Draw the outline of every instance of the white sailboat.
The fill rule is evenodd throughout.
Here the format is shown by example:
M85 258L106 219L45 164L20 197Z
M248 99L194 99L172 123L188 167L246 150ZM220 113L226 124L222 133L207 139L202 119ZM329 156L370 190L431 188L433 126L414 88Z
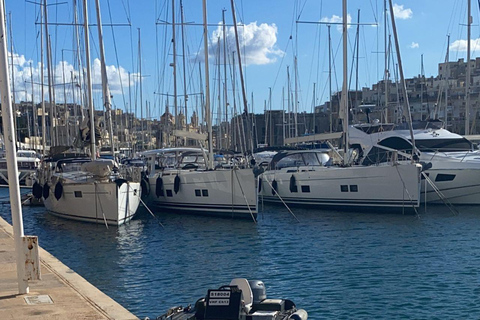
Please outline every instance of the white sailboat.
M197 148L174 148L154 150L144 154L149 160L149 187L148 205L157 210L174 210L178 212L183 212L206 215L212 215L236 218L244 218L256 220L258 196L256 190L257 181L251 168L242 168L234 164L227 166L214 166L210 104L207 19L206 14L206 5L204 1L203 8L205 67L205 112L208 131L208 150ZM184 132L176 132L181 136L190 135L190 138L202 139L201 135Z
M107 225L120 225L132 219L136 212L140 202L141 189L139 180L129 180L120 174L118 166L114 160L96 159L95 140L95 131L93 118L94 112L92 97L92 87L90 69L89 44L87 9L87 1L84 1L84 10L85 46L87 67L88 97L91 119L90 141L91 145L91 159L79 158L70 158L53 161L50 166L46 166L50 173L45 174L47 181L43 187L44 205L49 212L55 215L70 219L89 222L99 223ZM108 110L110 105L103 47L99 6L98 0L96 2L101 54L102 76L104 99Z
M328 153L320 150L306 151L287 151L278 153L272 160L267 170L260 176L261 182L259 191L263 200L273 202L284 202L290 204L319 205L343 208L376 207L388 207L407 208L418 207L420 203L420 179L421 165L411 162L399 163L394 157L390 161L378 165L370 166L356 165L351 163L349 145L347 82L347 19L346 0L343 0L343 85L341 103L341 108L343 128L343 144L344 148L341 164L334 164Z

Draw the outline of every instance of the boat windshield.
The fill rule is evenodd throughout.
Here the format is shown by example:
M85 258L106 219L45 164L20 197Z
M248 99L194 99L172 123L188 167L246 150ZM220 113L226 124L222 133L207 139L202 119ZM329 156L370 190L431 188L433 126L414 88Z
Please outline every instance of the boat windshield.
M286 156L279 160L276 164L275 168L278 169L289 167L312 166L321 166L322 162L318 158L317 153L313 152L309 152L305 153L294 153Z

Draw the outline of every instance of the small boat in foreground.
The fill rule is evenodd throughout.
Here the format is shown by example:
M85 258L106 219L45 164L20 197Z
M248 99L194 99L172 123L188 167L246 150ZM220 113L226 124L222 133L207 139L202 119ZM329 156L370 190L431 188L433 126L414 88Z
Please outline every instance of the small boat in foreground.
M180 306L171 308L163 315L156 318L159 320L211 320L215 319L220 320L250 320L308 320L308 314L305 310L296 308L295 304L291 301L286 299L267 299L265 287L262 281L239 278L232 280L229 285L222 286L217 289L209 289L206 296L200 299L196 302L194 307L189 306L185 307Z

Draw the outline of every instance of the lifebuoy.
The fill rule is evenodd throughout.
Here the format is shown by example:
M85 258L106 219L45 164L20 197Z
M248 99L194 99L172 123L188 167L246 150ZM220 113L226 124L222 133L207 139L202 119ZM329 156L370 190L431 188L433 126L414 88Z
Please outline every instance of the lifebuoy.
M290 177L290 182L289 186L290 192L298 192L298 189L296 183L296 179L294 175L292 173L291 179Z
M177 174L174 180L174 190L175 194L177 194L180 188L180 182L181 182L179 177L178 174Z
M42 197L42 193L43 189L41 185L37 182L35 182L32 187L32 192L33 196L37 199L40 199Z
M43 198L46 199L49 197L50 185L49 187L48 183L45 183L43 187Z
M140 186L141 184L141 196L143 197L147 197L150 193L150 185L148 180L147 180L148 178L144 177L146 178L142 178L141 181Z
M157 198L164 195L163 184L163 179L159 176L156 181L156 186L155 193L157 197Z
M273 180L272 183L272 195L275 195L277 192L278 185L276 180Z
M57 182L56 186L55 184L54 194L56 199L58 200L62 197L63 191L63 184L62 186L61 182Z

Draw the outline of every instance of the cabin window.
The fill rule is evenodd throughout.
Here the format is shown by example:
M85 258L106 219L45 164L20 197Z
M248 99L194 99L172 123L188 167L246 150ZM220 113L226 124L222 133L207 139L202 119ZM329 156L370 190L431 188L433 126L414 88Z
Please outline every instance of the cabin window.
M298 153L294 154L293 154L283 157L285 158L280 159L276 165L276 169L286 168L291 167L297 167L305 165L302 156L302 154Z
M83 196L82 195L82 191L74 191L74 196L77 198L82 198Z
M341 185L341 192L348 192L348 185Z
M196 197L200 197L201 195L201 190L200 189L196 189L195 191L195 195Z
M310 193L310 186L306 185L302 185L301 188L302 192L305 193Z
M167 197L173 197L173 193L172 190L166 190Z
M321 165L317 157L317 154L315 153L304 153L303 156L304 161L305 165L310 166L319 166Z
M208 197L208 189L202 189L202 196L204 197Z
M437 174L436 179L435 177L435 182L450 181L454 180L455 176L456 175L448 174Z
M350 185L350 192L358 192L358 185Z

